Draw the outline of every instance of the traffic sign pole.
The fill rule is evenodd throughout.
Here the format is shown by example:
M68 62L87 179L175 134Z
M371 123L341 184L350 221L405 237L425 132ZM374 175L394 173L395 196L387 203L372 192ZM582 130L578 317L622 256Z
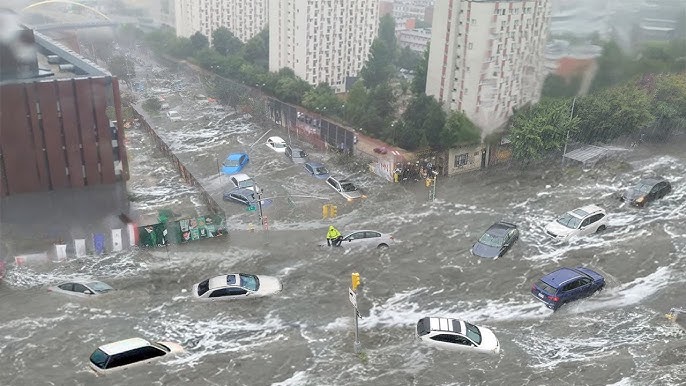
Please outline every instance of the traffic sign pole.
M360 277L359 273L355 272L351 274L351 286L349 289L349 300L353 306L355 323L355 332L354 353L359 354L361 350L361 344L359 340L359 323L358 321L359 315L356 296L356 292L355 291L360 284Z

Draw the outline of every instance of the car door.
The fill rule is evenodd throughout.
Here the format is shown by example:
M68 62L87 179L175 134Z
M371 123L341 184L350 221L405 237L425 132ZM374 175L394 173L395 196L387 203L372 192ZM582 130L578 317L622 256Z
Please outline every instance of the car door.
M93 294L92 293L87 287L82 284L78 283L74 283L73 289L74 293L79 295L80 296L84 297L88 297Z
M75 283L65 283L60 285L59 284L58 288L69 294L73 294L74 288L73 290L74 284Z
M670 189L670 187L668 183L663 181L659 185L659 190L657 199L658 198L662 198L667 194L669 193Z
M516 241L518 232L516 229L511 229L508 233L502 249L501 255L506 253L512 246Z
M382 242L381 235L379 232L372 231L368 231L366 232L365 233L365 245L369 246L376 247Z
M341 245L351 247L355 247L364 246L365 236L364 232L356 232L351 234L345 238Z
M592 216L588 216L581 222L579 230L579 234L582 235L586 235L590 233L591 233L591 229L590 225L592 221Z

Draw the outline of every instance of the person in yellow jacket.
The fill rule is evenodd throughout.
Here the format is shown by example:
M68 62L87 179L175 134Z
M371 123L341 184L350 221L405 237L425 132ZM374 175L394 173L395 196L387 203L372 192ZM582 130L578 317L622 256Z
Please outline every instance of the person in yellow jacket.
M339 246L341 242L342 238L341 234L334 226L330 226L326 236L327 240L327 245L330 246Z

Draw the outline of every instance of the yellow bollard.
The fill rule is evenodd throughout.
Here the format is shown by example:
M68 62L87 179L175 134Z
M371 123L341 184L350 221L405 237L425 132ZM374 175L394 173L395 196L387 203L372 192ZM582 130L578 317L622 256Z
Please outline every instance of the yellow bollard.
M427 188L431 186L432 181L431 178L426 178L425 181L425 185Z
M250 232L254 232L255 229L253 224L251 223L248 224L248 229Z

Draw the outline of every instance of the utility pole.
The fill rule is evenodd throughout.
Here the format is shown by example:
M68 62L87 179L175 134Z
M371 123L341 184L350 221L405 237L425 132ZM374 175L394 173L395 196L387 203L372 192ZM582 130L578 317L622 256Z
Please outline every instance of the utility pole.
M354 271L351 275L351 286L349 289L349 299L353 306L354 311L355 327L355 333L354 352L359 355L361 348L361 344L359 340L359 326L358 324L359 314L357 306L357 301L356 297L357 295L355 291L360 284L360 274Z
M569 137L570 133L570 129L568 128L566 136L566 138L564 146L563 155L561 163L561 166L564 166L564 159L566 154ZM572 106L570 114L570 123L573 118L573 114L575 105L576 97L574 97Z

